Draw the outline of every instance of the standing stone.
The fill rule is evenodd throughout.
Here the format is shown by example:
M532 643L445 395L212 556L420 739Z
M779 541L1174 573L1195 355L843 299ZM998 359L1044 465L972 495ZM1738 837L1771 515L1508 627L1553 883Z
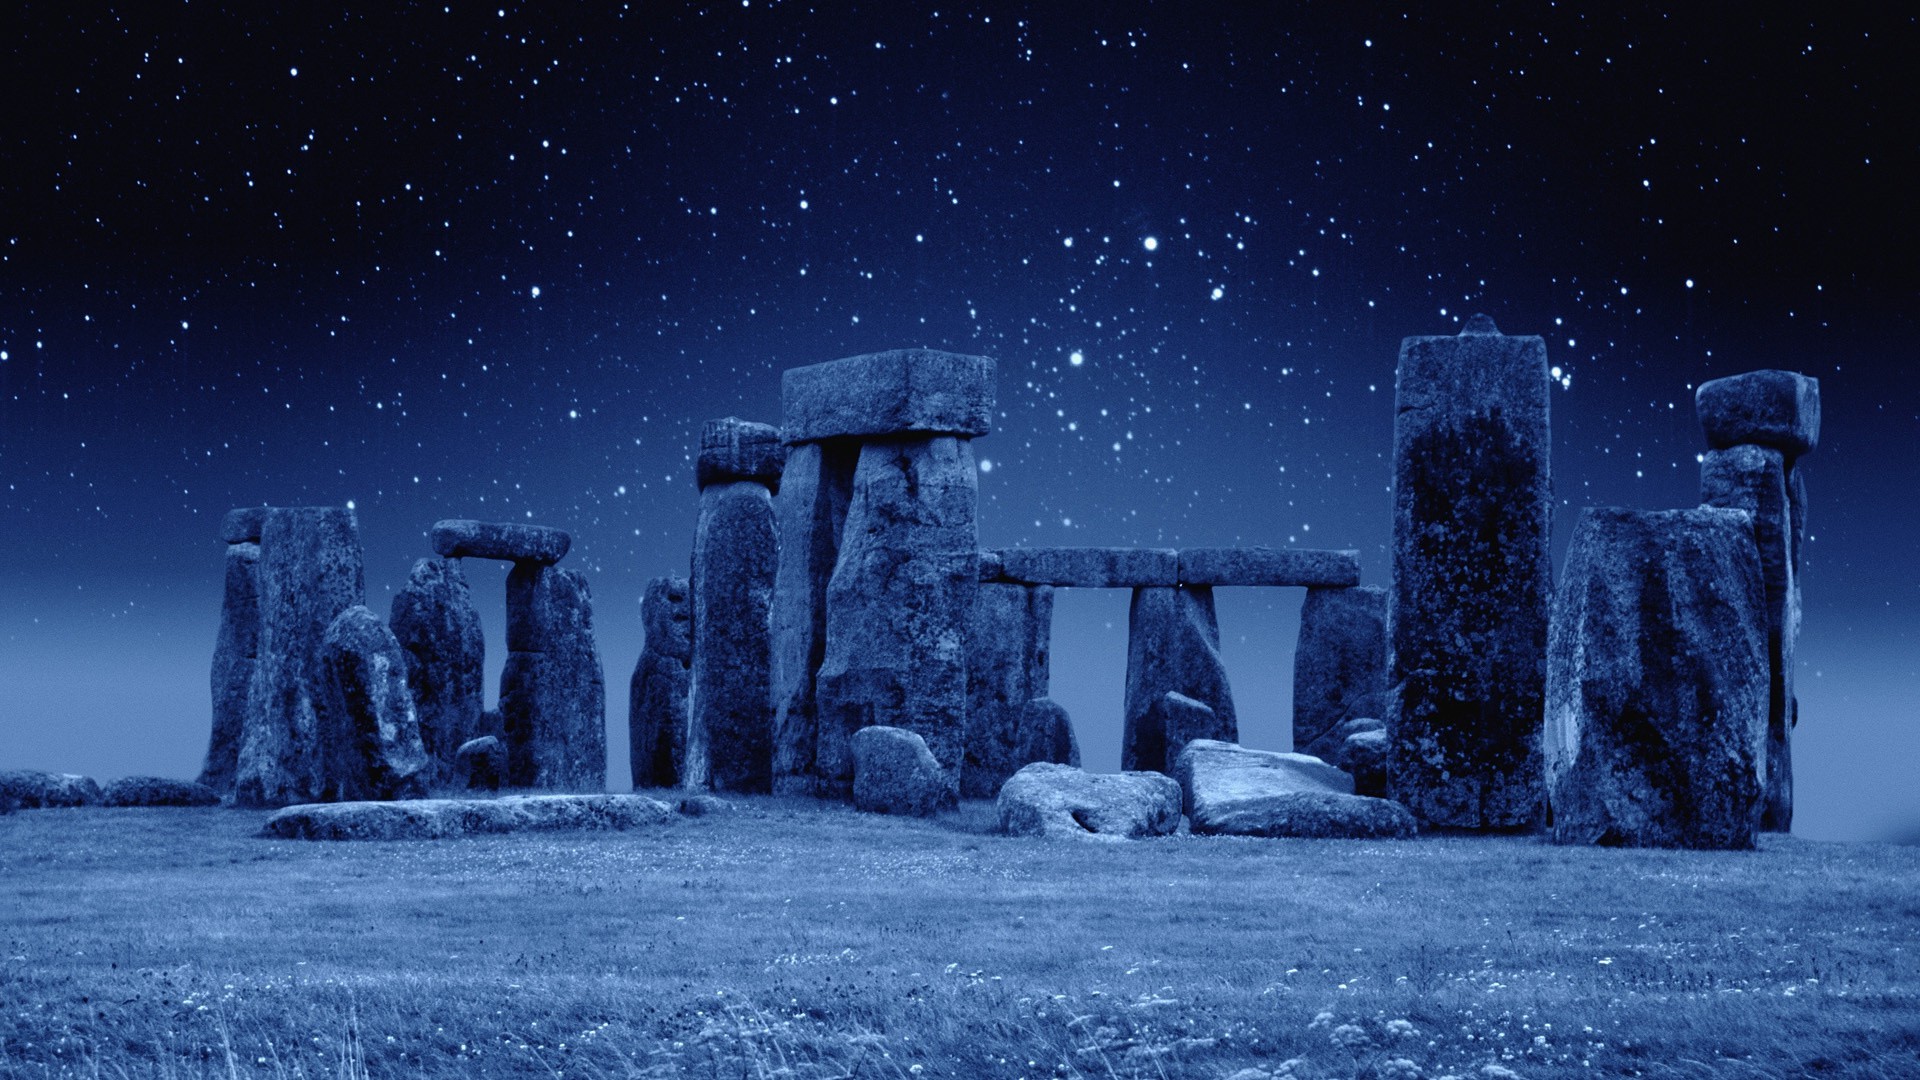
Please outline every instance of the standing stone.
M1020 741L1017 758L1023 765L1036 762L1067 765L1077 768L1081 765L1080 749L1067 711L1050 698L1036 698L1026 703L1021 711L1018 727Z
M600 793L605 787L605 688L593 635L590 592L583 574L539 562L519 562L514 565L507 582L507 633L509 653L501 677L500 704L509 756L509 781L513 786Z
M682 782L687 786L737 792L771 791L773 722L771 610L780 551L770 486L777 483L782 455L777 433L771 426L728 418L709 422L703 432L699 475L703 477L692 561L692 684Z
M852 782L851 733L876 724L918 732L943 768L957 774L963 767L968 692L965 638L980 572L975 520L978 481L970 441L955 436L865 442L859 453L837 566L827 587L827 647L817 681L819 721L815 766L824 793L844 795Z
M423 797L431 766L422 738L411 689L407 682L407 656L397 639L375 613L361 604L343 610L330 624L323 639L320 661L324 691L315 701L322 769L321 798L327 801L382 800Z
M1303 604L1294 666L1292 739L1295 750L1332 760L1341 744L1332 735L1342 722L1357 717L1383 715L1387 704L1386 589L1358 586L1346 588L1310 588Z
M407 683L413 695L422 740L430 765L429 783L454 774L455 754L461 744L482 734L481 721L485 698L484 637L481 623L459 560L443 557L418 559L414 564L407 584L394 595L389 624L405 655Z
M1792 815L1792 780L1789 742L1794 692L1794 662L1800 617L1798 589L1792 562L1792 530L1785 459L1780 451L1751 444L1740 444L1724 449L1710 450L1703 456L1701 470L1702 502L1709 506L1745 510L1750 516L1764 584L1770 679L1766 781L1761 827L1770 831L1788 831Z
M488 735L468 740L456 749L454 770L455 786L465 789L497 791L509 778L509 756L504 743L496 736Z
M773 789L781 794L820 795L815 755L818 739L817 674L825 656L827 592L838 554L858 456L858 445L846 440L790 446L782 474L780 495L775 504L780 553L772 609L771 691L774 709Z
M354 511L336 506L268 509L262 524L257 582L260 601L260 631L256 666L249 692L246 724L237 763L235 791L239 805L260 807L310 801L321 797L323 776L315 702L325 692L320 657L325 632L339 613L363 601L364 591L363 560Z
M1542 799L1538 736L1543 708L1550 577L1549 381L1544 340L1536 336L1504 337L1486 316L1474 316L1459 336L1404 339L1396 376L1393 587L1389 608L1390 684L1398 690L1398 710L1390 720L1390 793L1429 826L1471 829L1525 829L1539 821Z
M1661 511L1588 508L1576 528L1553 613L1544 744L1554 841L1562 843L1703 848L1752 848L1764 793L1769 673L1765 584L1748 513L1725 508Z
M258 580L260 549L256 542L230 542L226 553L225 584L220 623L210 674L212 724L207 754L199 782L220 793L232 792L246 725L248 698L257 663L260 623Z
M652 579L641 603L645 642L631 679L629 725L631 778L634 788L679 786L688 720L692 654L690 585L686 578L661 577Z
M1227 742L1238 742L1237 720L1227 676L1219 655L1219 634L1211 586L1184 586L1180 587L1143 587L1134 589L1131 602L1122 761L1122 770L1167 772L1178 749L1169 750L1168 739L1153 708L1172 690L1213 711L1211 730L1184 731L1185 738L1209 738Z
M857 730L850 743L855 762L854 803L858 809L870 812L927 817L956 805L958 790L955 776L938 763L919 734L897 728L874 726Z
M985 583L980 585L973 605L967 649L968 708L965 768L961 776L961 795L970 798L992 798L1006 779L1030 761L1053 759L1026 757L1023 724L1028 703L1049 693L1049 656L1053 602L1052 587Z

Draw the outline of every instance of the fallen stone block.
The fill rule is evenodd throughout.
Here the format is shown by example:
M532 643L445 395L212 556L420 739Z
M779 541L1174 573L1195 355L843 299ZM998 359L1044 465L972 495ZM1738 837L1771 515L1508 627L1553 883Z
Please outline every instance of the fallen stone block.
M1179 549L1177 571L1179 582L1184 585L1345 587L1358 585L1360 577L1359 553L1355 550L1278 549L1263 547L1204 547Z
M784 371L782 382L783 414L782 436L789 444L844 437L900 436L910 434L976 437L989 433L994 405L995 364L990 358L919 349L903 349L856 356Z
M1181 789L1172 778L1158 772L1088 773L1078 768L1050 763L1035 763L1024 767L1003 785L995 803L1001 829L1009 835L1114 841L1175 833L1181 821Z
M1696 390L1696 410L1710 446L1718 450L1745 443L1781 450L1789 462L1817 447L1820 431L1819 379L1784 370L1758 370L1703 382Z
M445 519L435 523L430 532L430 541L435 554L448 558L479 558L504 561L550 564L559 562L570 549L571 535L557 528L513 523L495 523L466 519Z
M289 806L270 816L261 833L268 838L319 840L431 840L483 834L567 831L617 831L663 824L675 816L665 802L641 795L599 794L595 795L529 795L473 800L437 799L390 802L354 802Z
M151 776L132 776L113 781L104 788L99 799L101 805L116 807L199 807L219 805L221 798L218 792L203 783Z
M1231 742L1201 738L1188 743L1173 761L1170 770L1182 789L1183 809L1195 831L1216 831L1212 824L1228 813L1239 813L1271 796L1303 791L1353 793L1353 777L1312 755L1247 749Z
M1275 838L1336 839L1400 839L1413 837L1419 831L1416 821L1402 804L1388 799L1326 791L1302 791L1279 794L1231 807L1207 821L1205 829L1196 821L1192 829L1197 833Z
M1093 588L1171 586L1179 583L1179 552L1171 549L1073 547L1004 549L986 554L1000 566L996 580L1019 584Z
M957 779L942 767L917 733L900 728L872 726L855 731L851 742L854 761L853 797L855 806L863 811L926 817L957 805L958 791Z
M66 808L95 805L101 801L102 792L97 783L90 778L76 774L59 774L34 770L0 770L0 804L19 809Z
M786 454L779 430L770 425L729 417L707 421L703 427L696 467L696 481L700 488L722 483L748 481L759 483L777 492Z
M1727 508L1662 511L1588 508L1576 527L1554 609L1544 746L1555 843L1741 849L1754 847L1766 777L1768 677L1764 583L1748 513Z

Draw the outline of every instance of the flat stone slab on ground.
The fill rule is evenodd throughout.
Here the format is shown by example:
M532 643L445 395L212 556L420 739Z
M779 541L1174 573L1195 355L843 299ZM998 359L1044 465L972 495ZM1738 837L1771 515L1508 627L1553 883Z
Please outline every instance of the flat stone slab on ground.
M553 564L563 558L570 548L571 535L560 529L535 525L483 522L470 519L445 519L435 523L429 534L434 553L443 557L454 558L472 557L505 561Z
M1818 380L1791 371L1764 369L1707 381L1696 389L1696 411L1711 448L1720 449L1747 443L1778 449L1790 460L1817 447L1821 413Z
M1416 836L1418 824L1402 804L1391 800L1337 792L1299 791L1265 797L1256 803L1241 806L1210 820L1205 829L1195 822L1194 832L1274 838L1342 839L1398 839Z
M1355 550L1331 550L1252 547L1203 547L1178 550L1178 583L1189 585L1248 586L1344 587L1358 585L1360 578L1359 552Z
M996 804L1000 826L1008 835L1113 841L1136 837L1168 835L1176 831L1182 818L1180 786L1170 777L1155 772L1089 773L1075 767L1049 763L1033 763L1022 768L1002 786Z
M322 840L386 840L439 839L480 834L572 830L611 831L658 825L675 817L669 804L646 796L625 794L594 794L590 795L523 795L489 799L434 799L393 802L358 802L294 805L274 813L263 826L262 835L270 838Z
M1304 791L1352 794L1353 777L1312 755L1249 749L1230 742L1199 738L1188 743L1171 764L1172 771L1182 790L1183 808L1196 832L1226 831L1215 824L1237 814L1243 818L1272 797Z
M994 580L1021 584L1092 588L1115 588L1145 586L1170 586L1177 583L1179 553L1172 549L1105 547L1049 547L1004 549L986 553L982 566L993 567Z
M64 808L98 804L101 796L101 789L91 778L76 774L59 774L34 770L0 770L0 804L8 804L17 809Z
M218 805L221 800L217 792L205 784L177 779L148 776L130 776L112 782L105 787L100 796L101 805L116 807L197 807Z
M988 434L995 400L995 362L989 358L923 349L900 349L855 356L787 370L782 377L783 419L782 435L789 444L844 437L946 434L969 438Z

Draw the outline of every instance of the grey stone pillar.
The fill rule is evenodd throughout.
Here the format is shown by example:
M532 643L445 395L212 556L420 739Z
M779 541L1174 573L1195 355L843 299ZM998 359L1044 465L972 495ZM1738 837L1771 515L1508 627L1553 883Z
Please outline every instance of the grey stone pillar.
M363 556L353 511L335 507L269 508L261 524L259 569L260 627L257 664L249 691L246 725L237 759L236 800L240 805L262 807L312 801L322 797L323 767L315 701L326 691L320 653L328 626L343 611L362 602L364 594Z
M511 785L563 791L601 792L605 790L605 680L593 635L591 597L585 576L543 561L516 561L507 580L507 658L501 675L500 708L504 721Z
M260 529L267 507L235 508L223 518L220 538L227 544L221 617L210 673L212 720L208 749L199 782L224 795L233 793L240 749L245 733L248 697L257 662L260 622L258 579Z
M1820 424L1819 381L1789 371L1759 370L1703 383L1696 392L1696 410L1711 448L1702 460L1702 502L1710 506L1742 509L1752 514L1754 538L1765 582L1770 675L1766 777L1761 823L1763 830L1789 832L1793 813L1791 734L1798 715L1794 673L1801 614L1800 551L1805 529L1806 489L1799 458L1817 447Z
M1035 760L1050 760L1061 753L1054 745L1052 716L1028 711L1031 701L1048 697L1053 588L1009 583L981 583L975 598L966 648L968 688L968 729L965 765L961 779L961 794L969 798L993 798L1002 783L1021 767ZM1024 720L1037 717L1049 729L1044 735L1023 730ZM1027 756L1036 749L1045 751L1042 757Z
M1408 337L1402 344L1397 370L1394 461L1393 582L1390 605L1391 681L1398 693L1398 709L1389 719L1389 792L1426 824L1457 829L1504 830L1532 828L1541 820L1542 800L1539 734L1542 717L1551 568L1549 546L1551 520L1549 379L1543 338L1502 336L1489 318L1476 314L1458 336Z
M485 644L481 621L459 559L435 557L416 560L407 583L393 597L388 625L404 652L406 680L414 701L421 738L430 763L426 782L440 782L455 776L455 753L466 740L482 735L485 688Z
M816 759L819 733L816 680L825 653L827 587L837 558L859 452L857 442L842 439L790 446L776 504L780 556L773 601L771 678L774 713L773 784L776 793L821 795Z
M764 792L771 791L773 711L771 675L771 609L780 551L771 489L778 486L784 452L775 427L730 418L708 422L703 432L697 473L701 489L692 564L692 676L688 732L681 779L684 786L729 791Z
M683 766L691 682L692 646L690 584L687 578L661 577L651 580L641 604L645 641L630 682L629 742L633 787L678 787Z
M1387 696L1386 589L1356 586L1341 588L1310 587L1303 604L1294 665L1292 740L1294 750L1335 762L1342 748L1343 737L1335 735L1342 722L1363 716L1386 720Z
M1178 693L1212 710L1211 730L1188 730L1178 734L1186 739L1205 738L1238 743L1237 719L1228 680L1219 653L1219 634L1211 585L1138 587L1133 590L1129 616L1129 641L1121 769L1169 772L1182 746L1173 746L1159 722L1165 711L1154 708L1168 692Z

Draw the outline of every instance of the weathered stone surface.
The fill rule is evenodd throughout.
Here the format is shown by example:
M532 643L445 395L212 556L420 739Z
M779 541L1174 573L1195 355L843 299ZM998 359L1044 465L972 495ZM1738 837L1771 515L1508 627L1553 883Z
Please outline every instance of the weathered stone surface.
M509 654L501 677L500 705L509 755L509 782L514 786L591 792L605 790L605 680L593 636L591 598L585 577L576 572L533 562L516 563L507 581Z
M1549 377L1543 339L1502 335L1481 317L1455 337L1408 337L1402 344L1396 379L1393 588L1390 605L1391 685L1398 689L1398 715L1390 718L1390 790L1420 821L1454 829L1520 829L1537 823L1542 807L1538 737L1543 699L1550 575Z
M234 542L227 549L221 618L210 673L212 721L207 753L199 781L219 792L233 791L240 749L245 735L249 692L257 665L260 624L258 588L259 545L251 542Z
M782 435L789 444L841 437L883 437L909 434L979 436L989 432L994 404L995 363L990 358L919 349L902 349L863 355L787 370L782 379L783 413Z
M1400 839L1413 837L1419 831L1415 819L1401 803L1389 799L1322 791L1299 791L1275 795L1230 810L1209 821L1205 830L1195 823L1194 832L1278 838L1339 839Z
M1231 742L1198 738L1186 744L1171 763L1170 771L1182 789L1183 809L1196 833L1229 831L1218 826L1229 819L1242 822L1259 819L1259 805L1276 796L1304 791L1352 794L1353 782L1349 775L1315 756L1248 749Z
M1309 588L1302 610L1294 667L1292 737L1295 750L1329 758L1343 742L1333 734L1342 722L1357 716L1378 716L1387 712L1387 592L1379 587Z
M1169 769L1185 747L1194 740L1216 740L1221 733L1222 726L1216 713L1211 707L1176 691L1168 691L1150 704L1142 729L1159 740Z
M504 716L498 708L484 710L481 715L480 725L476 737L494 736L504 742L506 735L506 728Z
M9 806L16 809L64 808L99 804L102 793L97 783L90 778L76 774L59 774L33 770L0 770L0 806Z
M1790 512L1790 551L1796 582L1795 588L1798 589L1798 577L1802 563L1802 552L1806 531L1807 498L1805 477L1806 467L1805 462L1797 462L1788 472L1788 489Z
M322 798L323 768L315 702L327 692L320 657L327 628L342 611L364 601L362 554L353 511L337 507L273 508L269 509L262 527L257 581L261 615L257 665L249 692L247 719L237 763L235 799L242 806L276 806Z
M457 786L471 790L497 791L508 781L510 767L507 746L496 736L488 735L467 740L456 749L453 774Z
M430 532L431 545L437 555L448 558L470 557L504 561L550 564L559 562L570 548L571 535L557 528L513 523L495 523L464 519L445 519L435 523Z
M321 800L326 801L379 800L422 797L432 770L422 741L412 694L406 680L407 659L396 638L374 612L360 604L344 609L329 626L322 642L321 667L325 691L316 697L316 719L322 768Z
M463 743L480 735L485 695L485 644L481 620L459 562L448 558L417 559L406 584L393 597L389 624L405 655L407 682L413 697L422 743L429 760L428 783L453 773L455 753Z
M1178 579L1184 585L1341 587L1357 586L1360 578L1359 553L1355 550L1278 549L1264 547L1182 548L1178 554Z
M771 684L771 609L779 558L778 536L772 499L766 486L743 481L709 486L701 491L692 562L693 645L691 690L683 778L685 785L732 792L771 791L773 704Z
M1158 772L1088 773L1076 767L1049 763L1033 763L1022 768L1002 786L995 804L1001 829L1009 835L1117 841L1130 838L1170 835L1178 829L1181 818L1181 788L1172 778Z
M1154 707L1172 690L1212 710L1213 723L1209 730L1183 730L1185 737L1238 741L1237 721L1227 676L1219 656L1219 635L1211 587L1143 587L1134 590L1129 615L1129 644L1121 768L1130 771L1166 771L1172 766L1166 731L1159 727Z
M771 693L774 706L773 786L776 793L809 795L823 793L815 756L819 737L816 678L825 654L827 590L837 559L858 456L858 444L842 441L790 446L776 509L780 551L772 611Z
M1354 794L1375 797L1384 797L1387 784L1387 759L1389 742L1385 729L1352 733L1343 741L1335 763L1352 777Z
M229 545L244 543L258 544L268 507L263 506L232 508L223 517L219 531L221 540Z
M675 811L685 817L701 817L727 813L734 809L733 804L711 794L696 793L681 796L674 804Z
M978 584L978 549L975 522L977 480L971 444L955 437L866 442L859 454L838 562L827 589L827 648L817 679L818 734L815 767L825 793L845 793L852 780L851 733L875 725L900 727L920 733L943 768L956 773L962 769L967 701L966 630Z
M482 834L560 831L614 831L661 825L674 817L668 804L647 796L623 794L590 794L582 795L525 795L486 799L429 799L398 802L359 802L289 806L269 817L261 834L271 838L319 840L430 840Z
M958 794L956 778L936 761L921 735L898 727L872 726L855 731L851 744L854 763L853 797L856 808L872 812L926 817L956 805Z
M99 800L102 805L117 807L198 807L219 805L221 798L218 792L203 783L151 776L131 776L114 781L105 787Z
M969 798L991 798L1007 778L1030 761L1051 759L1024 756L1029 741L1022 726L1029 702L1048 695L1053 592L1050 587L983 582L975 595L967 642L968 707L965 769L961 776L961 793Z
M1768 665L1764 583L1747 513L1724 508L1662 511L1588 508L1578 522L1554 608L1544 745L1555 842L1701 848L1752 848L1758 823L1766 768Z
M997 579L1014 583L1089 588L1171 586L1179 583L1179 551L1170 549L1075 547L1005 549L989 553L1000 565Z
M728 417L707 421L703 427L696 469L697 485L703 489L714 484L751 480L778 491L786 451L778 429L770 425Z
M1016 760L1021 761L1021 767L1028 763L1041 762L1079 767L1081 763L1080 749L1067 711L1050 698L1035 698L1023 706L1018 724L1020 742Z
M645 642L630 681L629 737L631 780L635 787L678 787L684 756L692 675L691 586L685 577L652 578L641 603Z
M1762 829L1789 832L1792 818L1792 780L1789 744L1794 696L1794 672L1800 616L1799 590L1792 558L1792 525L1786 462L1780 451L1751 444L1742 444L1705 453L1701 467L1702 503L1711 506L1743 510L1750 514L1765 588L1770 677L1766 792L1763 800Z
M1696 390L1696 410L1710 446L1718 450L1746 443L1778 449L1789 461L1817 447L1821 420L1818 379L1783 370L1757 370L1702 383Z

